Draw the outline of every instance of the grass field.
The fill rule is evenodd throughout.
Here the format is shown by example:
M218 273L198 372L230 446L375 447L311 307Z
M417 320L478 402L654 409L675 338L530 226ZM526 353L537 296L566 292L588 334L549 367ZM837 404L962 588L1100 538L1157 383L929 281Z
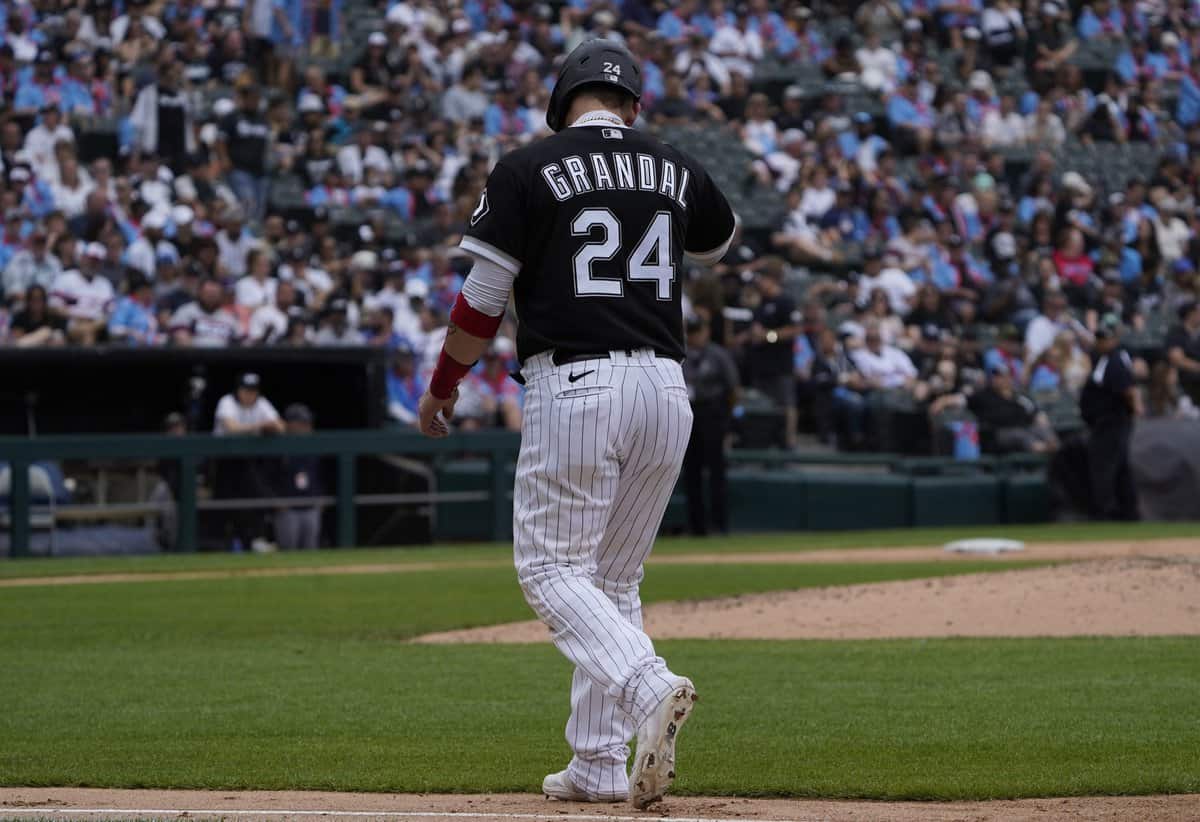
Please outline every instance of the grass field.
M167 571L414 561L434 563L428 571L348 576L280 576L0 589L0 784L135 787L300 788L464 792L536 789L544 772L560 768L569 756L560 730L567 712L568 664L549 646L420 646L404 642L418 633L529 618L504 550L494 545L414 551L345 551L279 556L201 556L105 560L27 561L0 564L7 577L125 571ZM724 642L682 641L658 644L673 666L695 678L705 697L681 751L680 793L936 799L1200 791L1200 727L1195 714L1200 638L1139 639ZM794 565L664 565L651 568L643 592L646 602L1012 568L1012 563L963 562ZM745 537L717 542L664 541L665 552L749 551L939 543L964 531ZM1004 536L1060 540L1194 535L1197 528L1137 526L1132 528L1005 529ZM462 561L486 562L483 567L452 567Z

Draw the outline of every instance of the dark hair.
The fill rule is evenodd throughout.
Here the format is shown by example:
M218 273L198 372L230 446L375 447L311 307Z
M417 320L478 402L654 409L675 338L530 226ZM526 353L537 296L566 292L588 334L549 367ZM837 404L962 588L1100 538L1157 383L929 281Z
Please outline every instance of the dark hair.
M631 94L623 89L610 86L600 83L588 83L574 90L566 102L566 110L569 110L571 104L581 95L586 95L595 99L607 108L614 109L620 109L628 102L634 98Z

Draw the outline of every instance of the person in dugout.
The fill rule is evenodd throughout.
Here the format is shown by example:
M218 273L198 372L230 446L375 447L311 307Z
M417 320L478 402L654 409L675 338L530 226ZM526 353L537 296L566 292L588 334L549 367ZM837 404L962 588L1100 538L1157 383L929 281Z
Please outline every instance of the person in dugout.
M687 498L689 529L694 536L705 536L708 532L711 512L711 525L720 533L728 532L725 443L732 411L738 400L739 375L733 358L724 348L712 341L708 321L703 317L691 315L686 318L687 352L683 365L683 370L693 411L694 420L683 468ZM708 470L710 507L706 508L704 496L704 471Z

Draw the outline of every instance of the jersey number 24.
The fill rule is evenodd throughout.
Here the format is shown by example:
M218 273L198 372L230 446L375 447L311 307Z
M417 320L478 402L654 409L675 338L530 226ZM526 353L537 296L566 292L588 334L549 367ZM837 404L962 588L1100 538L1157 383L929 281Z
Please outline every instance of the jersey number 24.
M576 296L622 297L624 293L624 280L620 278L599 277L592 274L592 262L611 260L622 247L621 237L622 224L610 209L593 207L582 209L570 224L573 236L589 237L597 226L602 229L599 239L585 242L572 258ZM625 280L655 282L657 299L666 301L671 299L675 272L671 250L671 212L657 211L628 257Z

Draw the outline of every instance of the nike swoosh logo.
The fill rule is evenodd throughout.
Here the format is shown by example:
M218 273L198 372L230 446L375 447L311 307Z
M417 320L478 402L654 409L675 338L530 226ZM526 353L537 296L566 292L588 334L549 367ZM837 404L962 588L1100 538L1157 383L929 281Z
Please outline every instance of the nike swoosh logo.
M594 369L577 374L570 374L568 377L568 382L573 383L582 378L592 373L594 373Z

